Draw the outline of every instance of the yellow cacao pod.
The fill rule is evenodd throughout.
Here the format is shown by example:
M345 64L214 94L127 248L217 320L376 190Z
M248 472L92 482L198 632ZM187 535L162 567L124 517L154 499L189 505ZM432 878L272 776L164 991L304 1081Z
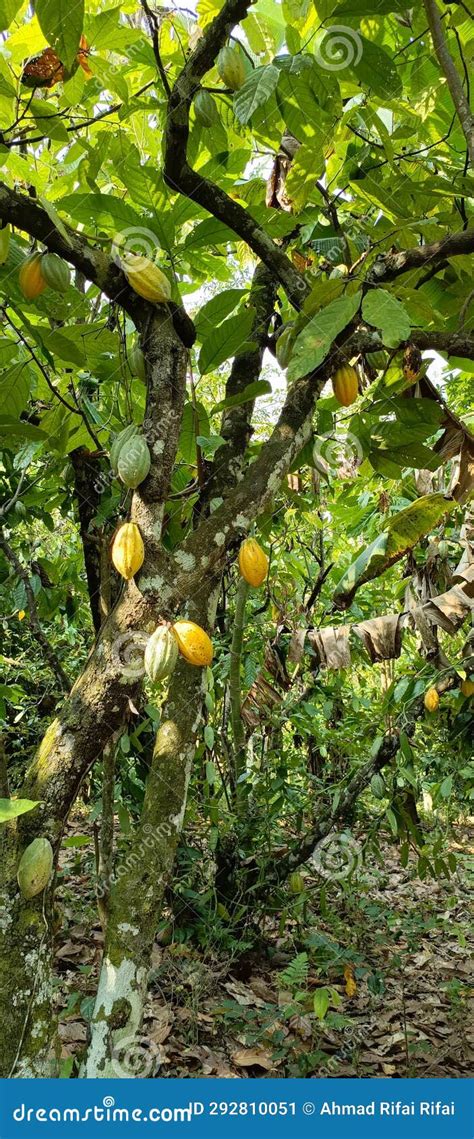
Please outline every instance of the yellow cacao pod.
M48 840L42 836L33 840L24 851L19 864L17 874L18 885L23 896L28 899L32 898L44 890L50 878L53 865L53 850Z
M166 303L171 297L171 286L167 277L149 258L126 254L121 259L124 272L131 287L143 298L154 303Z
M462 694L466 697L470 697L474 695L474 680L471 680L467 678L462 681L461 690Z
M332 379L333 391L337 400L341 405L346 407L351 405L356 399L358 395L358 376L356 370L350 365L344 365L335 372Z
M242 543L239 552L239 568L241 575L248 584L253 587L258 587L262 585L267 576L269 563L268 558L256 540L252 538L247 538Z
M41 294L47 287L47 283L42 272L42 258L40 254L33 254L24 261L19 271L19 282L20 288L24 296L28 300L33 300Z
M199 667L209 666L212 662L213 656L213 647L212 642L207 633L198 625L191 621L184 620L176 622L173 626L173 631L176 637L180 653L189 664Z
M439 706L439 696L437 691L434 687L430 687L425 694L424 699L424 705L427 711L431 713L435 712Z
M139 528L135 523L129 522L121 525L115 535L112 546L112 558L113 564L119 574L127 580L132 579L142 566L144 559L144 545Z

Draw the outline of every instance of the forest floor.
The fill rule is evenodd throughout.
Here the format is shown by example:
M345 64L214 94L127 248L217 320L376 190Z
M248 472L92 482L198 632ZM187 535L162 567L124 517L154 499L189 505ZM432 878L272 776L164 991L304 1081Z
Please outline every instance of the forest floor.
M327 883L311 868L307 867L305 901L289 897L287 910L262 926L262 948L239 951L238 943L209 938L202 948L188 929L176 931L171 945L155 944L148 1002L141 1040L116 1058L117 1076L266 1078L270 1076L302 1077L462 1077L472 1073L474 1054L474 933L472 920L474 841L473 819L454 826L450 843L459 865L449 880L418 879L415 862L402 869L397 844L382 844L383 863L357 866L357 873L344 883ZM69 841L82 843L64 851L59 893L60 905L56 949L63 1075L75 1074L76 1056L85 1048L103 939L95 909L91 878L92 837L84 813L69 824Z

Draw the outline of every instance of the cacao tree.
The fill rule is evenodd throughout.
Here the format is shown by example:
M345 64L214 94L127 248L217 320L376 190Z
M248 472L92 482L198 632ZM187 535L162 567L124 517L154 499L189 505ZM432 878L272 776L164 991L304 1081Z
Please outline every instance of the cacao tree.
M76 3L66 23L39 0L34 12L2 2L0 244L1 341L2 577L55 685L54 715L28 766L17 765L15 785L2 765L0 908L1 1075L44 1076L57 1073L52 961L55 871L39 866L40 890L20 889L26 851L60 852L65 823L89 775L142 704L145 646L154 638L147 665L161 711L141 808L123 864L117 859L100 912L107 935L82 1076L117 1075L114 1057L140 1034L152 947L183 826L195 752L213 705L208 637L219 643L222 600L243 542L248 540L233 618L230 677L223 673L230 704L228 781L230 810L245 816L249 740L255 732L270 747L288 716L273 717L261 693L295 709L314 688L314 668L348 667L347 630L382 612L388 595L395 615L408 614L421 640L422 678L404 711L373 733L372 752L346 772L337 798L312 807L312 820L277 859L262 885L257 844L245 867L220 867L227 906L240 873L251 898L292 876L333 828L349 818L358 796L409 741L424 710L469 681L469 655L462 659L462 627L472 604L472 524L468 513L474 466L474 440L468 423L468 387L474 353L471 277L473 121L465 78L472 41L464 6L373 4L213 1L190 10ZM261 597L273 630L263 673L242 682L242 646L246 627L258 638ZM421 574L427 550L441 541L453 542L447 588ZM80 557L35 562L35 537L47 533L51 550L80 549ZM298 729L316 763L318 710ZM399 655L371 640L379 630L361 630L373 662ZM68 639L70 611L81 594L81 637ZM454 662L437 639L440 629L458 637ZM295 553L299 530L311 535L311 548ZM412 582L412 602L403 601L407 578ZM462 716L471 696L459 693Z

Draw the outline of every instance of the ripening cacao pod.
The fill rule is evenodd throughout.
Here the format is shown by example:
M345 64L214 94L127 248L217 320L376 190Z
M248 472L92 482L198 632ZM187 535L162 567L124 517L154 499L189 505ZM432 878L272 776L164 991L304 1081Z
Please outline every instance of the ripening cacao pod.
M8 224L0 229L0 265L5 264L8 258L10 245L11 230Z
M380 773L376 773L371 777L370 785L371 791L375 798L382 799L387 796L387 792L384 780Z
M171 675L175 668L179 654L177 638L167 625L160 625L146 643L144 658L145 671L152 682L157 683Z
M439 706L439 696L436 688L432 687L425 692L424 701L424 705L427 711L431 713L435 712Z
M173 631L176 637L180 653L189 664L199 667L209 666L212 662L213 656L213 647L212 642L207 633L198 625L191 621L184 620L176 622L173 626Z
M329 274L329 279L335 279L343 277L349 275L349 269L347 265L343 263L339 263L333 268Z
M462 694L466 697L470 697L474 695L474 680L467 678L462 681L461 690Z
M276 355L277 361L282 369L286 369L290 361L295 338L295 331L293 326L289 324L278 337L276 344Z
M127 354L128 362L132 375L137 377L144 382L146 378L145 361L144 356L142 351L138 344L133 344Z
M336 370L332 378L332 383L334 394L337 400L341 405L346 407L351 405L356 399L358 395L358 376L355 368L350 365L344 365Z
M18 885L24 898L29 899L42 892L47 885L50 878L53 866L53 849L47 838L41 837L35 839L28 845L23 853L18 867L17 876Z
M144 560L144 545L140 531L136 523L128 522L121 525L115 535L112 545L112 561L115 568L125 580L131 580L140 569Z
M387 361L387 357L383 351L375 351L373 352L367 353L367 362L370 367L377 371L384 371Z
M116 436L111 446L109 455L111 468L116 475L118 460L121 450L125 443L138 434L139 430L138 426L132 423L128 425Z
M241 575L248 584L253 587L258 587L263 584L267 576L269 563L268 558L258 543L254 538L248 538L243 541L240 547L238 561Z
M121 259L122 267L128 282L135 292L147 300L156 303L166 303L171 297L171 286L169 280L159 268L148 258L125 253Z
M291 893L295 895L301 894L305 889L305 882L303 876L300 872L294 871L289 877L288 882L289 888Z
M46 253L42 255L41 264L41 272L48 286L55 291L62 293L66 292L70 284L70 272L69 268L62 258L53 253Z
M50 88L60 81L64 80L64 67L56 53L51 47L47 47L42 52L27 60L24 67L21 77L21 83L25 86L31 89L47 87Z
M201 126L205 128L209 128L219 120L218 111L214 100L209 92L203 90L199 90L196 95L194 101L194 106L196 122Z
M89 47L88 43L84 35L81 35L80 40L79 50L76 56L76 60L85 74L87 78L92 77L92 71L88 63Z
M19 282L20 288L24 296L28 300L33 300L41 294L47 287L47 283L42 272L42 258L40 254L36 253L26 259L21 266L19 273Z
M415 345L409 344L405 350L403 358L403 374L406 380L410 383L414 383L419 375L422 363L422 358L420 350Z
M226 46L221 49L218 55L216 62L217 71L225 86L235 91L241 88L246 78L246 70L243 58L240 49Z
M146 440L139 434L126 441L120 450L117 462L117 470L120 480L129 488L135 489L144 481L148 474L151 463L151 455Z

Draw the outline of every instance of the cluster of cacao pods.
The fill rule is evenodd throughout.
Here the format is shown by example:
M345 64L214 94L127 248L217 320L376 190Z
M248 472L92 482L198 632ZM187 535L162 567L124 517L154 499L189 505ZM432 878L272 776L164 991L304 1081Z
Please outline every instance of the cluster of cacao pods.
M336 370L332 378L332 384L335 397L340 405L345 407L349 406L357 399L359 384L357 371L352 365L346 364Z
M22 895L27 899L31 899L45 889L51 876L53 865L53 850L48 840L42 836L33 840L24 851L17 870L17 880Z
M70 285L70 270L62 258L55 254L47 252L43 253L35 252L26 258L19 269L19 286L26 300L34 300L44 292L48 287L57 292L64 294Z
M110 462L112 470L128 488L135 489L142 483L149 473L151 462L151 457L149 448L145 438L140 432L138 426L130 423L115 439L110 450Z
M213 647L212 642L207 633L198 625L192 621L180 620L171 625L167 624L159 625L149 639L145 649L144 660L145 670L147 675L153 683L158 683L170 676L175 669L179 654L190 664L196 667L206 667L212 663L213 655Z

